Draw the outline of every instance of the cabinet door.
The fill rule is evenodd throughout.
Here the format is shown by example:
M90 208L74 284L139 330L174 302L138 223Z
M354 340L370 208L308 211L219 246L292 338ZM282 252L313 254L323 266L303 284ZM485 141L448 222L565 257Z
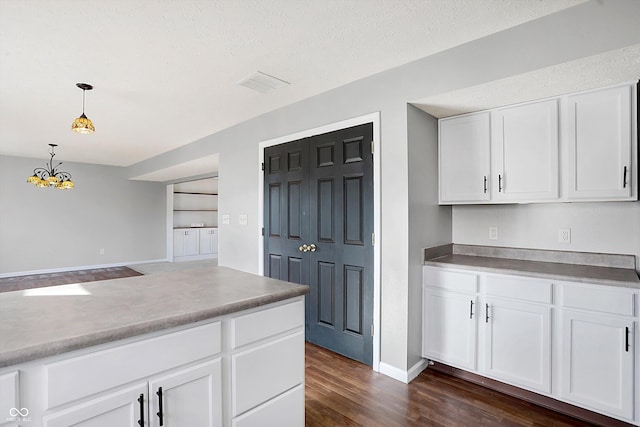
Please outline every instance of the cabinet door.
M492 147L493 158L492 162L493 172L493 195L495 200L504 202L554 199L558 197L558 131L558 100L551 100L497 110L494 114L494 122L492 126L494 143Z
M202 255L205 254L213 254L217 253L217 229L206 228L208 229L200 229L199 253Z
M484 202L490 199L489 177L490 169L490 116L487 112L439 120L439 177L440 203Z
M626 419L632 421L634 416L634 389L633 384L634 342L634 322L622 318L565 310L561 310L562 332L562 348L561 397L590 409Z
M429 358L469 370L476 370L477 325L476 316L477 299L476 295L444 291L427 287L423 287L423 357Z
M485 371L487 375L503 380L511 384L527 388L531 390L551 393L551 308L546 306L495 299L487 299L485 307L486 345Z
M632 86L627 85L569 97L567 184L567 198L572 199L611 200L629 200L632 194L632 121Z
M221 362L219 358L190 368L180 369L149 381L150 405L149 425L153 427L161 425L168 427L196 426L207 427L222 426L222 419ZM160 413L162 417L162 424L160 422Z
M173 232L173 253L175 257L181 256L185 255L184 247L185 237L185 230L179 229L174 229Z
M199 230L195 229L190 230L185 230L184 245L184 256L198 255L199 251Z
M144 414L145 426L148 418L146 413L147 401L147 382L116 391L105 396L76 405L64 410L51 413L43 418L43 427L66 427L70 426L81 427L111 427L115 426L130 427L139 427L141 418L141 408Z

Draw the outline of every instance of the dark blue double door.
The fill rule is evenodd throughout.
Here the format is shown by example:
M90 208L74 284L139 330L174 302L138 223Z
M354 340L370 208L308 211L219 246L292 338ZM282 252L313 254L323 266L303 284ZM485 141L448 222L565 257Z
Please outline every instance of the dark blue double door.
M372 365L373 279L373 164L371 148L373 125L366 124L266 148L264 154L264 272L270 277L310 285L311 290L306 301L306 340L365 363Z

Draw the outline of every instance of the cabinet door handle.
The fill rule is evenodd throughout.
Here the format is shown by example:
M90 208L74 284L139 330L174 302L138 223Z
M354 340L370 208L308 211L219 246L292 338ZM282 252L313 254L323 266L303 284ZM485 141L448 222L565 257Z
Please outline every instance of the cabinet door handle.
M144 417L144 394L140 394L138 399L137 400L139 404L140 416L138 423L140 427L144 427L145 422Z
M484 183L483 185L485 195L487 192L487 177L485 174L484 179Z
M489 319L489 304L485 304L485 323L488 323Z
M159 418L159 426L163 426L163 417L164 419L163 410L163 396L162 387L159 387L157 392L159 405L159 412L158 410L157 415Z
M623 171L623 188L626 188L627 182L627 178L626 180L627 174L627 166L624 166Z
M628 352L629 352L630 346L630 342L629 337L630 333L630 329L627 325L627 327L625 327L625 351Z
M499 181L499 192L503 191L502 190L502 181L503 179L501 174L498 175Z
M473 304L474 306L473 300L470 300L470 319L474 318L473 317Z

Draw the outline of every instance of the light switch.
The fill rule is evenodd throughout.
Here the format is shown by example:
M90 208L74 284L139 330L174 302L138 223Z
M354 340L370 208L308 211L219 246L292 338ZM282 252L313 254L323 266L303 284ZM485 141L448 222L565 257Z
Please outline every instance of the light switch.
M230 223L230 215L228 214L223 214L222 217L222 224L225 225L229 225Z
M247 214L240 214L239 217L239 225L247 225L248 221L248 217Z

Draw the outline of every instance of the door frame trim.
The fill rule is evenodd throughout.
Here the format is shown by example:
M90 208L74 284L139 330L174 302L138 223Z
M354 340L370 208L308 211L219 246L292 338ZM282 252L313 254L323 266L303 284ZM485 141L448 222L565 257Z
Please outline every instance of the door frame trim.
M264 178L261 167L264 160L264 148L271 146L286 143L309 137L368 123L373 123L373 141L374 145L373 156L373 208L374 219L373 230L375 237L374 251L373 296L373 370L379 373L380 357L380 341L381 275L381 203L380 136L380 111L369 114L305 130L291 134L263 141L258 144L258 224L257 232L258 240L258 274L264 275L264 245L262 231L264 224L263 192Z

